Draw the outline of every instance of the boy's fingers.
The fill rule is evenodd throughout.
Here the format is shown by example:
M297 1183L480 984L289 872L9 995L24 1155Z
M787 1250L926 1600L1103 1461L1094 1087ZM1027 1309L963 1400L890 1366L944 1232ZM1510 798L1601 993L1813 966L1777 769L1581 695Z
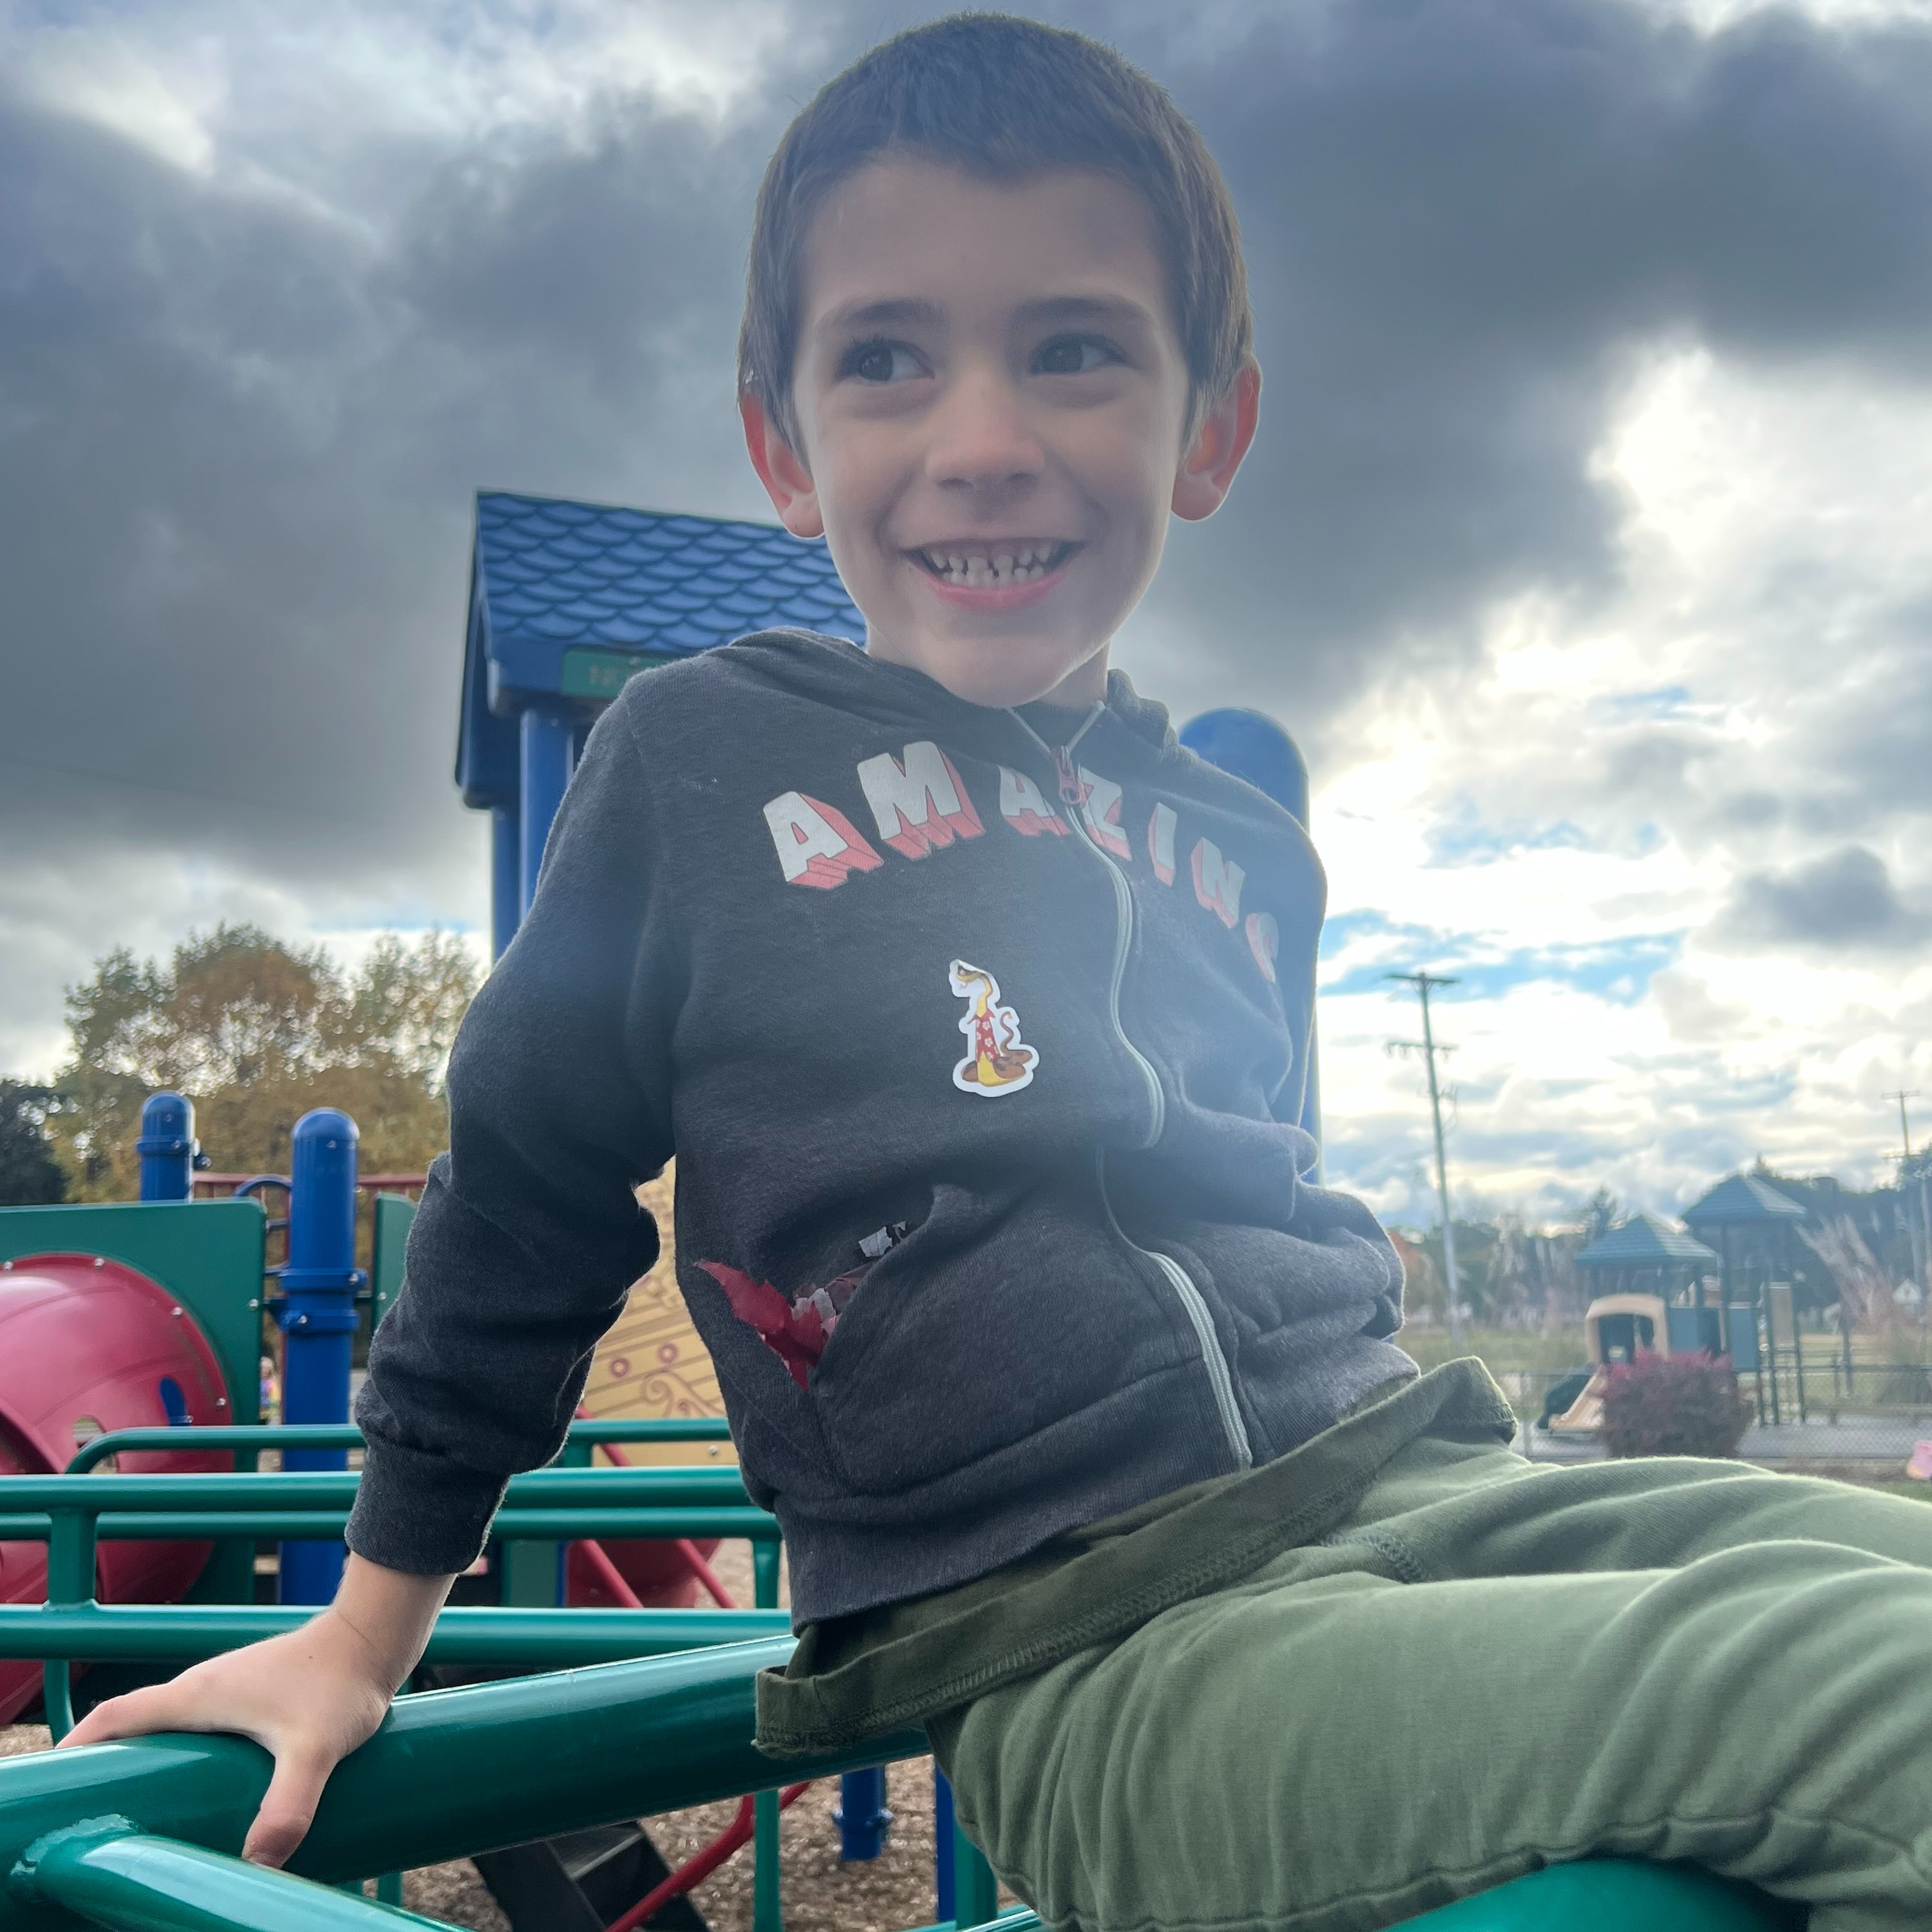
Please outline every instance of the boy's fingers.
M279 1756L272 1779L241 1852L245 1860L268 1866L280 1867L299 1846L312 1821L324 1786L336 1760L330 1754L307 1751Z
M160 1730L182 1728L171 1693L172 1684L149 1686L101 1702L79 1721L59 1742L60 1748L98 1743Z

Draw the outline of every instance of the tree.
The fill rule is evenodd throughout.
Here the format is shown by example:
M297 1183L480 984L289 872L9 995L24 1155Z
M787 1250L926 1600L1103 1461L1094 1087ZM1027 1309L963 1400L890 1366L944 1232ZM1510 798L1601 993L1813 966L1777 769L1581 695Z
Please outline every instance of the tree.
M1599 1186L1586 1207L1583 1234L1585 1247L1604 1238L1616 1223L1622 1209L1618 1198L1606 1187Z
M222 925L207 935L192 934L166 964L118 949L97 962L94 977L67 993L71 1058L58 1077L67 1101L51 1121L64 1162L82 1198L129 1198L137 1191L138 1166L134 1148L142 1103L152 1090L173 1088L195 1102L197 1135L218 1170L286 1172L294 1123L314 1106L339 1106L358 1121L364 1171L419 1171L446 1141L441 1082L450 1044L478 980L476 963L460 937L433 931L412 943L385 934L356 970L344 974L324 949L290 947L253 926Z
M67 1178L46 1130L50 1115L58 1106L59 1096L56 1089L8 1080L0 1080L0 1205L56 1204L67 1198Z

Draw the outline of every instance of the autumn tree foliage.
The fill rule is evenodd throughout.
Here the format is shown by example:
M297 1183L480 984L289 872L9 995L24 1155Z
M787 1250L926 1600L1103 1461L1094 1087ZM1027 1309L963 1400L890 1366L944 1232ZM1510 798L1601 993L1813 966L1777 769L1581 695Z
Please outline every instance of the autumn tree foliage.
M92 979L68 990L67 1015L72 1054L56 1082L64 1100L47 1124L79 1199L128 1199L139 1191L135 1143L142 1102L152 1091L172 1088L194 1101L198 1137L218 1171L286 1172L294 1123L314 1106L338 1106L358 1122L364 1171L419 1171L447 1141L442 1079L454 1033L479 982L478 964L460 936L432 930L413 940L386 934L353 970L342 969L324 948L291 946L253 926L221 925L207 934L192 934L165 963L119 949L98 960Z

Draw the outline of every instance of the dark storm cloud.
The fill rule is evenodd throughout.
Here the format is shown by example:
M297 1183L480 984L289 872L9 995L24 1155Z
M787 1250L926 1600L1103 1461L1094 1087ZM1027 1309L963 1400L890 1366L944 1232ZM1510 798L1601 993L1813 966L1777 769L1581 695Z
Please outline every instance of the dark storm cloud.
M1178 568L1155 594L1170 623L1196 628L1230 684L1258 676L1311 723L1378 668L1474 646L1466 621L1491 596L1535 584L1587 593L1614 582L1621 500L1588 463L1639 346L1677 338L1756 358L1844 359L1921 377L1932 371L1932 34L1924 26L1839 30L1768 12L1708 38L1650 11L1589 0L1352 0L1346 5L1272 10L1196 61L1181 30L1136 41L1204 127L1238 194L1255 273L1267 430L1226 512L1173 546Z
M556 126L416 147L371 132L355 187L319 194L275 184L274 154L199 175L0 86L0 575L4 586L5 718L0 836L74 875L110 852L201 856L328 894L436 903L452 866L475 862L448 784L472 490L485 484L741 514L759 510L731 423L729 379L745 231L760 167L778 129L822 74L780 63L721 126L620 100ZM1352 0L1346 6L1059 8L1167 79L1223 160L1249 236L1268 382L1264 438L1226 512L1174 539L1147 634L1196 641L1172 681L1180 708L1225 697L1269 704L1307 736L1371 680L1470 646L1472 614L1496 592L1532 584L1586 594L1613 580L1619 502L1588 460L1639 344L1698 334L1736 353L1922 372L1932 271L1932 29L1825 27L1762 14L1709 38L1612 0ZM863 4L813 24L839 59L914 15ZM1894 758L1922 774L1901 718ZM272 31L238 8L236 35Z
M445 829L470 493L479 482L675 500L719 494L724 464L704 422L728 411L728 378L708 339L730 325L737 248L710 206L755 161L700 128L634 115L589 142L508 144L429 172L381 235L308 204L214 187L94 128L14 104L0 128L0 178L32 190L0 192L0 335L8 359L5 464L9 810L45 840L129 840L302 874L416 863ZM712 392L708 412L694 409L693 364Z
M1784 872L1750 873L1737 880L1730 900L1714 926L1713 937L1720 942L1746 946L1788 946L1816 951L1857 954L1894 951L1921 946L1932 934L1932 916L1911 908L1903 900L1882 859L1862 846L1850 845Z

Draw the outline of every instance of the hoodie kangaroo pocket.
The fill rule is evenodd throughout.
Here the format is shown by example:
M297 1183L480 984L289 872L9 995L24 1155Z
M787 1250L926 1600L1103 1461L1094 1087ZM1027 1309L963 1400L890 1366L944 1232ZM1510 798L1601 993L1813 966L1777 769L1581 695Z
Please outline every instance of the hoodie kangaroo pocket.
M1157 1269L1079 1214L1063 1188L1037 1188L991 1196L940 1185L928 1220L875 1266L845 1309L808 1378L826 1450L842 1479L857 1492L886 1496L930 1483L1105 1400L1127 1384L1190 1358L1193 1334Z

